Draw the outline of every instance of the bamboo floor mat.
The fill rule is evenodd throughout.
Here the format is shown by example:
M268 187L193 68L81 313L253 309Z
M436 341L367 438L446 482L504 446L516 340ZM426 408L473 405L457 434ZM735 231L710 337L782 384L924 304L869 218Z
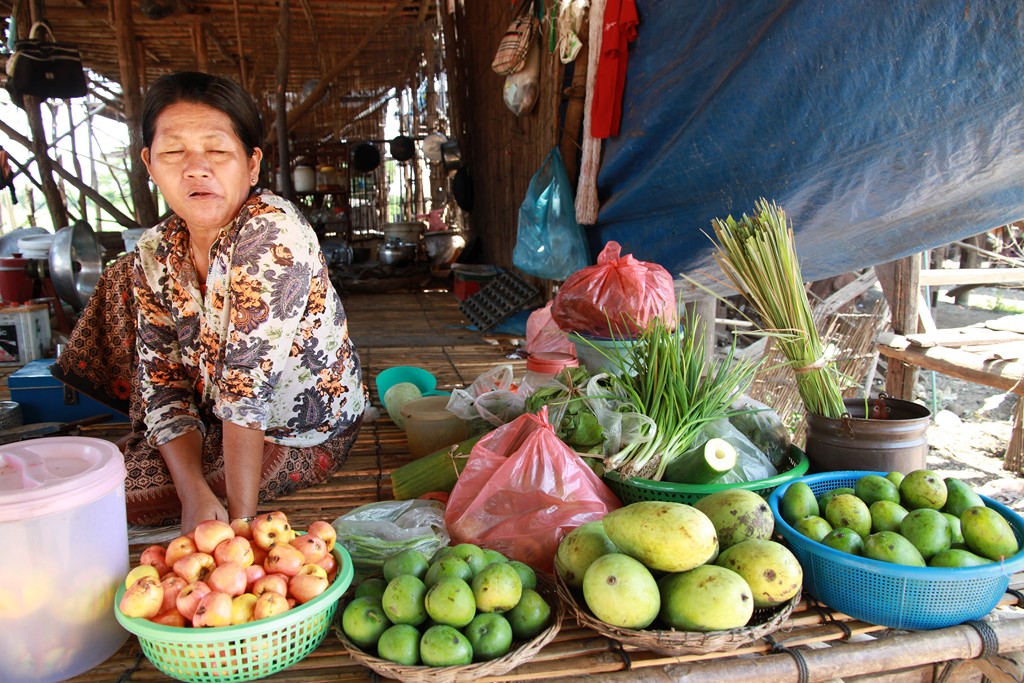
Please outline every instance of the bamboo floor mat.
M531 660L498 678L479 678L483 682L597 679L603 681L762 681L773 683L837 679L855 671L841 663L856 660L869 675L845 680L920 683L934 680L944 661L978 657L980 637L965 625L929 632L896 631L861 622L804 599L776 634L731 652L669 657L624 646L578 623L568 611L559 634ZM365 503L391 499L389 472L410 459L406 437L380 406L372 378L392 365L418 365L434 373L442 390L469 385L479 374L501 363L512 363L517 379L526 371L524 361L507 358L515 345L514 337L485 335L468 328L454 297L441 291L401 294L349 296L346 300L351 329L363 362L365 381L382 416L365 424L346 464L324 483L261 506L261 512L283 509L298 529L319 518L329 521ZM334 632L329 633L320 646L304 660L264 680L303 683L386 681L351 657ZM92 670L71 679L70 683L171 681L147 660L133 635L116 654ZM975 667L954 667L944 679L950 683L982 680ZM1019 616L1020 594L1006 593L1000 605ZM1024 620L1012 619L1013 633L1024 651ZM803 679L794 649L810 664L812 676ZM133 543L130 548L133 564L146 544ZM1024 591L1024 574L1016 575L1010 587Z

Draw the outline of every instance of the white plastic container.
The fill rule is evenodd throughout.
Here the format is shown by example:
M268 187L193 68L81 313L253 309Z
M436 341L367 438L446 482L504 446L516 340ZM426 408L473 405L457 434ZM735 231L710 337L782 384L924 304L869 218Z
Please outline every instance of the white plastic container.
M48 304L31 304L29 305L0 307L0 366L11 365L24 365L29 362L49 355L52 333Z
M5 683L53 683L71 678L99 665L118 651L129 635L115 620L113 605L114 594L130 568L124 488L125 470L121 454L113 442L89 437L49 437L0 446L0 634L0 679Z
M316 174L314 168L310 166L304 166L300 165L295 167L293 174L293 188L295 192L302 193L314 192L316 179Z

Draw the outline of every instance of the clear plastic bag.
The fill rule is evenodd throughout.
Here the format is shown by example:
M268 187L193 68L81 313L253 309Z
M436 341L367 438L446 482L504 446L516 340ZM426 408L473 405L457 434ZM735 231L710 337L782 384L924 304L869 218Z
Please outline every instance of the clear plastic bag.
M414 499L402 501L385 501L365 504L335 519L332 524L337 534L337 540L350 554L354 564L364 575L380 569L387 558L400 551L411 548L419 550L429 557L438 549L449 544L450 539L444 519L444 505L438 501Z
M540 49L535 39L527 52L525 64L521 70L506 76L503 89L503 99L509 109L518 117L529 113L533 108L537 100L539 92L540 64Z
M778 472L770 459L725 417L706 423L694 439L691 448L666 466L664 480L679 483L695 483L682 478L679 473L690 471L692 460L703 457L704 444L713 438L723 439L733 447L736 453L736 465L714 481L715 485L753 481L775 476Z
M741 395L731 404L730 411L737 411L729 419L732 424L768 457L775 467L781 467L789 452L791 440L790 435L777 412L765 404L754 399L747 395Z
M519 211L516 241L513 252L513 265L529 275L552 280L564 280L590 263L589 251L583 231L576 219L573 189L569 181L558 146L550 151L541 167L532 178Z
M503 425L522 414L524 410L524 399L513 390L513 367L509 364L502 364L494 367L478 376L467 389L453 389L446 408L452 413L467 422L470 436L486 432L491 428Z
M453 543L469 542L501 552L511 559L519 560L550 573L558 543L564 534L586 522L601 519L608 512L621 506L618 499L589 467L555 435L553 427L548 421L546 407L537 414L525 414L485 436L474 446L464 469L451 493L445 513L445 520Z

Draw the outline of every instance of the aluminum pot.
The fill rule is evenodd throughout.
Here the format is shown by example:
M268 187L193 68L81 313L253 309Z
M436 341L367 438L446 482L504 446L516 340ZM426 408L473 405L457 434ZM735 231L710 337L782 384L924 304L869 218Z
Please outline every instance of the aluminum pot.
M412 243L398 242L388 242L379 248L379 259L383 265L398 265L410 261L415 257L417 249L417 245Z

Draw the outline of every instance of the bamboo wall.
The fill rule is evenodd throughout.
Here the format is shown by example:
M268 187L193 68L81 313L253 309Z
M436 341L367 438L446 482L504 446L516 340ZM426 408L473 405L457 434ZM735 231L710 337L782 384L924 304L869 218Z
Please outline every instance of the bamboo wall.
M532 112L517 118L503 101L504 77L495 74L490 66L499 41L513 18L510 2L457 2L455 16L446 15L445 26L448 49L448 72L452 114L452 133L458 137L465 162L473 180L475 194L474 208L470 215L473 237L479 241L479 251L469 250L469 257L478 262L511 267L517 229L518 210L525 196L530 180L556 141L558 102L562 88L560 82L562 70L559 60L547 50L547 35L544 30L541 63L540 94Z

